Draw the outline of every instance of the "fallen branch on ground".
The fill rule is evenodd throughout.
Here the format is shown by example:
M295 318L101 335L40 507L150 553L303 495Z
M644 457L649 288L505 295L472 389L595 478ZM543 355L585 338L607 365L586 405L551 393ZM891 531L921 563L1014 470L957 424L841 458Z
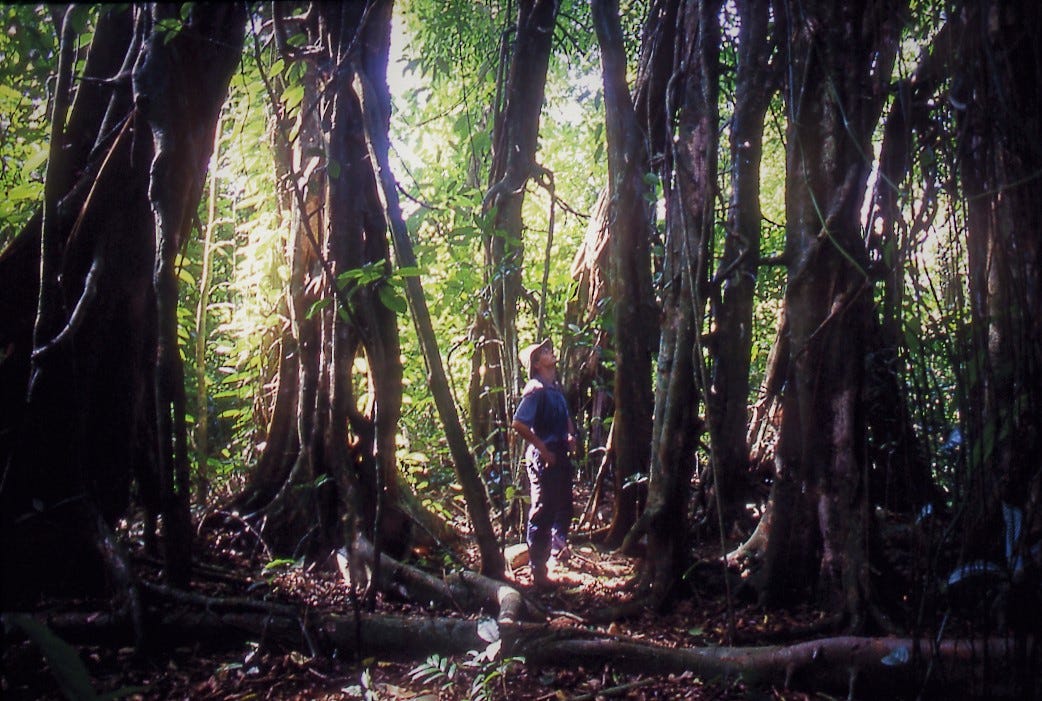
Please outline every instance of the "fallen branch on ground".
M930 691L958 690L960 694L988 692L992 697L1006 690L1015 664L1030 664L1038 652L1030 645L1017 645L1013 639L947 640L935 645L929 641L900 638L833 637L785 646L672 648L583 628L469 619L361 614L357 617L309 611L290 617L282 607L264 612L223 611L214 599L208 608L153 612L150 628L154 640L170 645L201 639L229 643L252 641L263 644L359 659L366 657L404 661L422 660L432 654L459 655L486 648L499 635L503 657L523 657L529 666L594 668L605 663L620 671L647 674L691 673L707 680L740 678L751 686L839 692L849 695L919 689L930 668ZM66 640L82 643L134 638L128 624L109 615L46 616L40 619Z

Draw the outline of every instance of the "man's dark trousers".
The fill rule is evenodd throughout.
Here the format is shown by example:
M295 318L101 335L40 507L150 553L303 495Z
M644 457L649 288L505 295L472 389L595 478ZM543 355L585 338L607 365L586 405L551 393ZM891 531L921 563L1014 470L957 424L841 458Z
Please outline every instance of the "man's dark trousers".
M560 444L552 444L547 447L555 453L555 465L548 466L535 449L529 451L526 462L531 488L531 503L527 536L530 558L533 565L544 565L549 558L552 538L561 543L567 542L568 531L573 514L572 485L574 469L567 455L567 446Z

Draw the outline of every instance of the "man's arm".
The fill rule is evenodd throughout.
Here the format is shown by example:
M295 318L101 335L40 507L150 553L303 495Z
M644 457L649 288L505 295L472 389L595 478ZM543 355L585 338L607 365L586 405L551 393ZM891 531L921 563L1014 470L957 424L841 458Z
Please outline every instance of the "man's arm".
M531 427L516 419L512 421L512 428L525 440L533 445L539 452L544 461L549 465L553 465L555 461L555 456L553 452L548 450L545 444L534 432Z

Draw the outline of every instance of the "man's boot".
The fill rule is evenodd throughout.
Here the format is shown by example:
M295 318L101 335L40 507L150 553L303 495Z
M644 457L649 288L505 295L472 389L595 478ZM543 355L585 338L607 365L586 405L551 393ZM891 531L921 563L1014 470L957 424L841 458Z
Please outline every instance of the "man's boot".
M549 578L547 572L547 567L546 563L532 563L531 569L532 573L534 586L538 589L543 590L550 589L553 587L553 583Z

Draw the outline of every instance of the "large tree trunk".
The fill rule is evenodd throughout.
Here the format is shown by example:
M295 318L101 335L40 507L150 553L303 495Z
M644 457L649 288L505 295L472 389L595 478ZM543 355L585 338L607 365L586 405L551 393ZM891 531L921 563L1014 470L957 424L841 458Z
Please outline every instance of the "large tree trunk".
M276 152L292 160L279 166L296 186L291 208L294 227L293 260L289 292L293 335L283 350L277 406L270 429L273 438L249 487L235 501L258 519L273 551L280 553L323 553L352 540L359 529L400 555L409 538L408 520L400 513L384 522L385 511L408 511L416 506L402 507L409 493L397 470L394 444L401 404L401 366L396 315L389 303L390 258L383 212L365 137L362 107L353 83L353 65L385 51L389 35L389 3L368 11L332 3L320 5L306 19L311 54L282 46L290 59L317 53L339 68L328 75L308 60L295 149L277 148ZM287 413L295 412L296 438L287 435ZM359 382L368 389L365 405L354 389ZM283 115L279 115L282 142L288 131ZM275 21L280 41L284 18Z
M835 611L847 613L849 625L860 628L871 589L868 545L872 537L865 471L864 355L868 339L872 289L858 215L868 173L871 135L880 114L904 15L902 3L882 1L839 7L830 2L786 4L782 15L789 30L786 52L794 79L787 84L785 95L790 119L787 138L786 255L789 271L785 302L790 348L775 488L765 566L769 574L767 598L776 600L812 584Z
M654 456L650 480L648 506L635 533L648 530L648 555L644 573L656 607L665 604L677 584L689 556L687 541L689 529L687 507L698 439L703 427L697 409L703 379L699 328L703 315L716 186L718 113L717 109L719 33L718 2L686 4L681 11L679 46L674 69L678 79L677 131L670 160L674 165L665 186L667 212L663 296L664 322L659 352L658 378L655 397Z
M953 82L952 104L957 107L959 163L968 217L967 243L973 335L968 359L972 413L966 420L969 478L963 485L969 506L962 529L973 543L998 521L999 501L1022 510L1026 518L1008 563L1017 568L1026 534L1039 525L1040 473L1038 459L1042 446L1038 417L1042 409L1042 207L1040 122L1042 49L1033 28L1042 23L1042 11L1036 2L1007 3L978 3L964 10L965 25L958 41L960 58ZM993 531L983 537L998 546L1000 541Z
M605 95L609 180L608 228L611 241L611 265L610 292L614 307L614 341L616 368L614 382L615 401L614 434L618 439L613 447L616 488L616 507L606 540L609 545L619 546L636 519L638 506L635 490L624 490L623 485L634 475L650 468L652 394L651 389L651 357L656 311L651 285L650 242L654 219L649 203L645 174L649 169L646 148L636 117L626 81L626 61L617 3L596 1L591 7L601 52Z
M451 541L456 534L419 502L396 467L395 446L402 398L400 350L385 213L366 129L369 118L354 85L355 74L386 83L391 3L348 9L338 3L321 4L306 20L311 49L299 52L285 45L281 17L275 23L282 50L291 58L313 57L315 50L337 67L325 88L318 83L323 72L309 60L296 142L290 151L285 121L279 135L284 180L299 184L288 204L294 227L291 278L288 293L293 332L284 339L277 398L267 447L246 489L233 502L257 521L272 550L280 554L321 554L354 541L359 533L399 557L419 531L441 541ZM499 555L485 512L487 550ZM356 386L366 387L364 404ZM485 505L483 490L475 503Z
M6 569L20 574L19 587L4 587L5 596L38 587L37 574L51 587L87 588L100 561L112 562L111 540L103 530L127 511L132 475L151 517L162 511L169 577L182 580L188 572L190 541L183 402L175 335L176 283L170 263L198 202L220 107L241 51L245 9L238 5L194 6L180 29L160 31L152 7L115 8L102 10L90 53L65 129L66 92L56 98L54 145L62 150L49 164L43 217L34 221L0 259L0 299L37 295L39 310L31 337L26 337L36 305L23 303L5 310L3 345L12 353L5 367L1 461L8 467L2 506ZM9 292L6 285L18 281L28 284ZM146 538L152 540L154 519L146 526ZM34 281L21 269L25 265L38 275ZM80 547L85 538L98 548Z
M244 33L245 8L199 8L189 14L181 31L171 39L160 23L179 17L177 8L158 4L153 8L151 33L145 41L142 56L133 69L134 100L151 131L154 153L149 173L149 203L155 218L156 255L153 283L156 298L157 334L155 393L158 444L156 452L163 497L164 536L169 577L180 584L187 581L191 563L190 477L188 464L184 371L178 346L177 329L178 290L175 258L192 226L201 195L205 173L214 144L214 135L232 72L238 66ZM200 82L200 73L210 78Z
M315 461L321 442L316 440L316 424L329 403L320 405L322 330L330 325L328 304L331 298L324 275L319 237L326 227L326 169L322 167L325 148L319 107L290 116L278 108L274 117L276 133L274 140L275 168L280 182L290 183L285 201L280 201L289 230L288 256L290 263L290 276L285 294L290 323L283 336L276 397L265 448L243 491L234 498L231 506L260 521L260 529L273 553L293 554L318 519L315 492L320 481ZM304 67L302 105L316 105L319 98L318 71L313 65ZM293 125L294 119L298 137L292 148L286 136ZM270 95L274 105L280 104L276 95Z
M614 374L602 360L612 353L614 321L610 318L611 304L610 280L614 245L610 227L610 217L617 204L607 189L600 194L584 240L573 262L572 276L577 282L577 291L566 310L566 330L563 345L562 376L569 382L566 391L577 418L589 429L585 446L591 465L599 465L594 491L585 516L589 516L602 500L602 488L610 471L616 487L612 521L622 524L630 520L621 514L633 512L633 502L645 490L631 486L617 492L624 482L615 469L615 437L623 434L608 430L606 423L615 413ZM649 9L642 35L641 50L632 100L634 118L644 140L648 173L656 168L661 172L669 170L661 164L669 147L670 131L666 115L668 85L672 74L679 3L670 0L656 0ZM648 229L649 245L662 242L653 223ZM649 264L657 271L661 266L661 258L649 256ZM648 347L653 348L656 342L649 336ZM649 332L658 335L658 324Z

